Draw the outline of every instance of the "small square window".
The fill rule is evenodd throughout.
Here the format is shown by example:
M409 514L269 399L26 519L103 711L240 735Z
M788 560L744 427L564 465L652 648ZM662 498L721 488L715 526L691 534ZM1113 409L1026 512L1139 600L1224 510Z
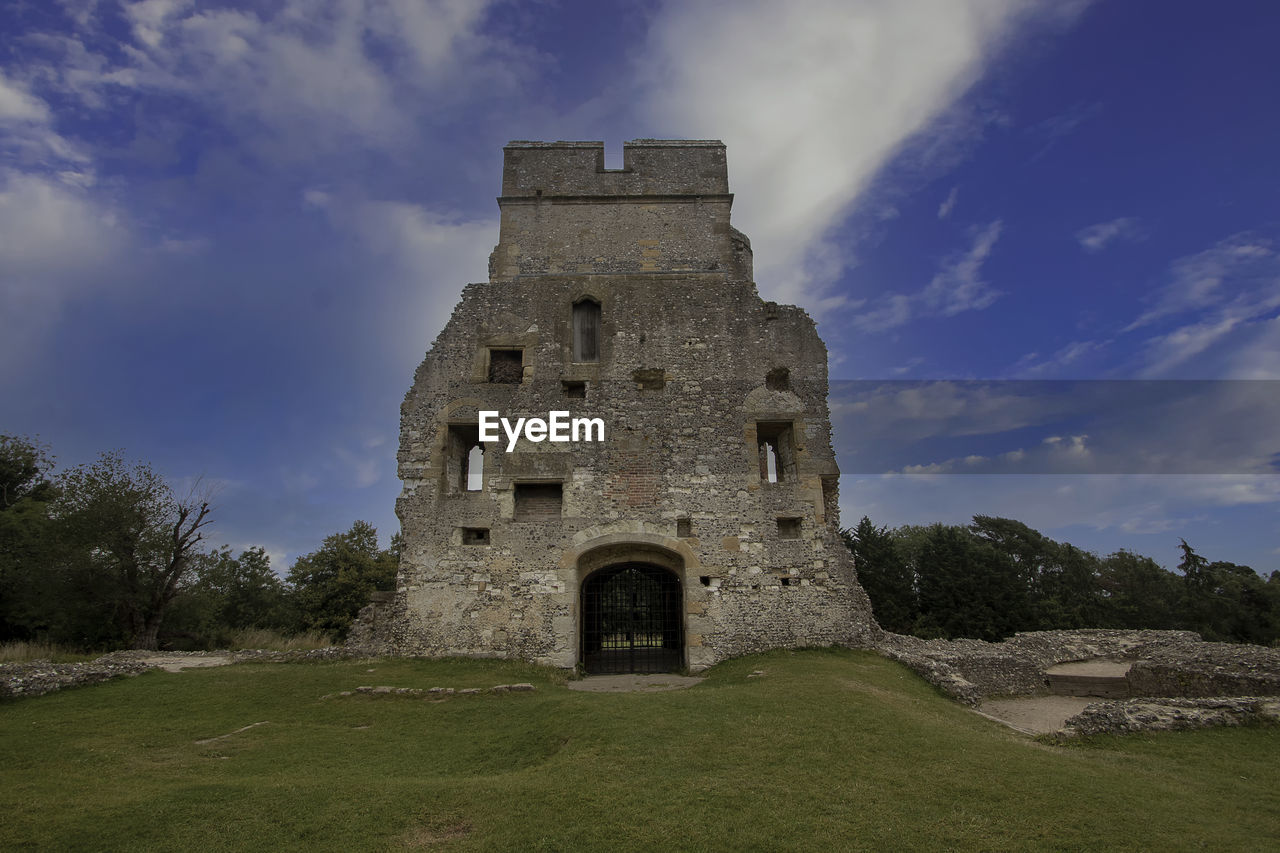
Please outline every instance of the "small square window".
M677 518L677 538L688 538L692 536L692 518Z
M475 545L486 546L490 544L490 530L487 528L479 528L465 527L461 529L461 539L463 545Z
M665 371L659 367L652 369L639 369L632 372L633 379L637 384L639 389L643 391L662 390L665 385Z
M797 517L781 517L777 518L778 532L779 539L799 539L801 531L801 519Z
M505 384L520 384L523 378L523 351L519 349L489 349L488 381L492 383Z
M587 395L587 383L584 381L570 381L566 380L561 382L563 397L573 399L585 399Z
M525 483L515 485L514 494L514 520L518 522L533 522L559 519L561 515L563 496L562 483Z

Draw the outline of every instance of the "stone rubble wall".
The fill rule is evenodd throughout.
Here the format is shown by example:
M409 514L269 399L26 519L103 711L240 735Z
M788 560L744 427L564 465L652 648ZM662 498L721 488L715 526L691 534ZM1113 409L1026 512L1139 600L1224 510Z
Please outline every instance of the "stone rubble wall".
M287 651L251 650L176 653L127 650L113 652L87 662L54 663L47 660L0 664L0 699L39 696L67 688L96 684L116 678L137 676L161 665L153 659L159 656L170 659L177 657L196 659L211 657L230 657L232 662L289 662L312 661L320 662L354 659L368 657L362 651L348 647L328 647L320 649Z
M1181 631L1079 629L1075 630L1023 632L997 644L979 640L928 640L886 632L879 646L883 654L906 665L947 694L968 705L977 705L985 697L1034 694L1046 690L1045 671L1054 664L1093 659L1117 659L1142 661L1147 668L1132 691L1143 694L1158 682L1170 689L1183 682L1211 692L1184 693L1160 692L1155 695L1225 695L1249 693L1280 693L1280 651L1254 646L1203 643L1195 632Z
M1154 649L1131 666L1128 677L1132 693L1139 696L1177 697L1280 696L1280 648L1224 643L1198 643Z
M143 653L127 651L109 654L88 662L56 663L46 660L37 660L28 662L0 664L0 698L12 698L44 695L64 688L95 684L115 678L136 676L154 667L141 659Z
M1181 730L1198 728L1280 722L1280 699L1272 697L1243 696L1218 698L1142 698L1093 703L1066 721L1062 734L1069 737L1099 734L1127 734L1146 731Z

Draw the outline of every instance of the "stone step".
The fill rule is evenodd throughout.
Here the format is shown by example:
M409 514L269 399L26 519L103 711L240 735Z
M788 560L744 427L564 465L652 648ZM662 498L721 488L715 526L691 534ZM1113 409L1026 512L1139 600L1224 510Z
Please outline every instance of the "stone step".
M1127 698L1130 694L1129 685L1126 676L1112 676L1048 673L1047 677L1051 693L1058 695L1073 696L1091 696L1107 698Z

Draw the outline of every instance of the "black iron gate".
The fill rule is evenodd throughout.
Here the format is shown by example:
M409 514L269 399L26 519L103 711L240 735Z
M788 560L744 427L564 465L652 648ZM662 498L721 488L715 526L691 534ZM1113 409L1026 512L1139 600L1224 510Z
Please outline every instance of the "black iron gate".
M646 563L628 563L599 570L587 578L582 589L582 658L587 673L652 673L679 670L683 665L682 598L679 578L670 571Z

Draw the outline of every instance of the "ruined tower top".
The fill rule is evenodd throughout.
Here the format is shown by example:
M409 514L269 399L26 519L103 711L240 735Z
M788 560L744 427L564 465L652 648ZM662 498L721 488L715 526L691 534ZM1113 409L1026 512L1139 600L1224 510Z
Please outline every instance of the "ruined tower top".
M725 146L718 140L633 140L623 145L623 168L605 169L604 142L544 142L514 141L505 146L502 194L500 201L543 196L728 196L728 185Z
M733 196L729 193L724 143L714 140L634 140L624 144L622 169L605 169L604 142L544 142L514 141L505 146L500 218L500 240L491 258L491 278L496 281L528 276L639 273L720 273L748 283L752 277L749 241L728 223Z

